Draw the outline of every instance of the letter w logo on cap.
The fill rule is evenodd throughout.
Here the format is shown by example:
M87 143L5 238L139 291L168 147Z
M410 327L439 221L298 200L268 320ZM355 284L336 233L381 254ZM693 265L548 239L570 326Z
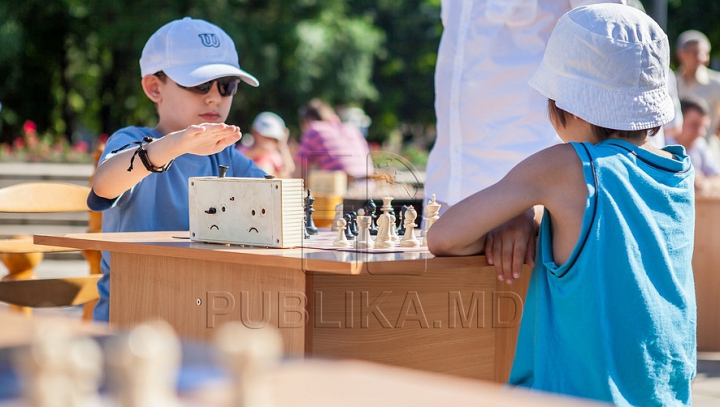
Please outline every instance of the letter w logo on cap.
M217 48L220 46L220 42L218 38L215 34L211 33L206 33L204 34L198 34L198 36L201 40L203 46L208 47L212 47Z

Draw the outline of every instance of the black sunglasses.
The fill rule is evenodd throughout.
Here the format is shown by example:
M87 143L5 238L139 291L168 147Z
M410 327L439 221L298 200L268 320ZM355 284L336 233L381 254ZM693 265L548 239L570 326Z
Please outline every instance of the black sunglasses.
M181 88L197 94L207 94L211 90L213 83L217 82L219 94L224 97L235 95L236 93L239 82L239 78L235 77L224 77L216 79L191 87L187 87L177 84Z

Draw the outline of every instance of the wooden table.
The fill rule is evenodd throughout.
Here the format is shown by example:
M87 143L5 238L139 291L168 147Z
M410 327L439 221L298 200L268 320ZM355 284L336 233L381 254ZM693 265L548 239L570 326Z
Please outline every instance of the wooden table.
M316 406L377 407L468 406L472 405L506 407L535 406L578 407L607 405L579 399L519 390L510 390L498 384L360 361L342 360L311 360L287 359L269 372L269 391L277 406L312 407ZM32 331L39 323L63 324L75 335L96 337L99 341L119 334L107 332L105 327L94 324L81 324L79 320L56 316L38 316L27 318L14 313L0 312L0 326L14 328L0 330L0 407L26 407L27 403L22 400L20 384L14 372L13 355L17 348L31 344ZM177 389L184 405L215 407L227 406L234 388L229 376L215 364L214 349L208 345L184 342L182 348L183 363L180 374L186 377ZM102 406L116 405L112 392L102 392ZM105 375L103 383L106 388L113 387L106 381L110 378Z
M496 280L494 270L482 256L458 257L435 257L428 252L378 253L312 249L268 249L196 243L186 240L187 232L154 232L101 234L35 235L35 243L112 252L110 318L112 326L125 327L154 318L166 319L183 338L210 339L219 323L241 319L247 326L261 328L269 324L280 328L287 353L337 358L353 358L455 375L503 382L507 379L512 361L529 272L526 268L521 279L511 286Z
M720 352L720 293L720 198L696 197L696 225L693 264L697 302L697 342L698 350Z
M0 310L0 328L0 348L4 348L20 346L29 344L34 334L34 331L38 324L49 323L56 323L59 319L73 336L91 336L96 337L109 335L110 331L106 325L97 323L84 322L79 319L72 319L50 315L36 315L29 317L13 312Z

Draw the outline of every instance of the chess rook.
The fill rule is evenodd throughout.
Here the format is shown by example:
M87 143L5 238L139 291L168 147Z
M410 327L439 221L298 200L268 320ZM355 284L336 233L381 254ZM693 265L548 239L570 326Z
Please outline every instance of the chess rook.
M372 218L369 216L365 216L365 211L362 207L358 211L357 220L358 232L358 236L356 240L356 249L372 249L374 246L374 242L371 237L370 230L370 226L372 222Z

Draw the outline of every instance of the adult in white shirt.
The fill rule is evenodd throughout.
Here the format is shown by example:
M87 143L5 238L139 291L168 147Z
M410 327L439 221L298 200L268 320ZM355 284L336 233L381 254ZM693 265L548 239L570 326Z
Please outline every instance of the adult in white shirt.
M626 3L625 1L561 0L441 0L441 17L444 28L440 44L436 66L435 82L437 126L438 135L429 157L426 171L425 196L435 195L445 208L498 181L521 161L537 151L560 142L548 118L547 99L528 85L528 80L542 59L547 41L558 19L565 13L578 6L605 2ZM534 237L523 243L508 237L516 243L502 246L501 242L507 238L498 235L497 239L488 237L488 245L502 251L503 260L486 250L488 261L493 262L494 256L496 268L511 267L518 272L523 260L531 263L534 252ZM516 219L514 223L523 229L532 227L527 217L534 216L534 212L529 211L524 219ZM524 235L532 234L525 230Z

